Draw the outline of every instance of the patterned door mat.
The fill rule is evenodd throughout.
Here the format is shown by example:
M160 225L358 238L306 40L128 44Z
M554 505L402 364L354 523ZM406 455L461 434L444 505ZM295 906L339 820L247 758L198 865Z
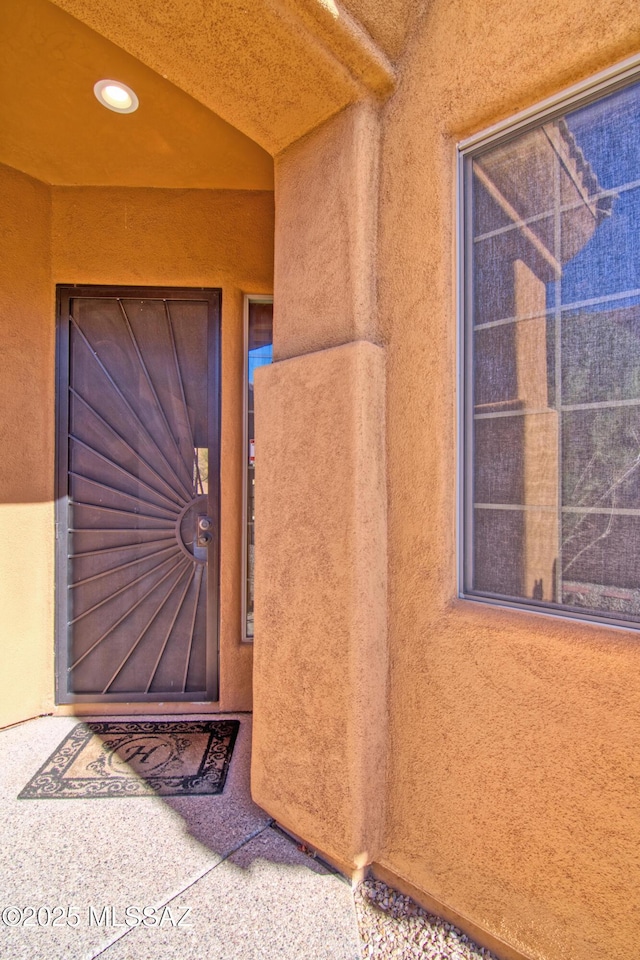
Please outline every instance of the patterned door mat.
M77 724L21 792L18 798L27 799L108 798L116 797L212 795L222 793L239 725L238 720L214 720L210 721L190 721L90 722Z

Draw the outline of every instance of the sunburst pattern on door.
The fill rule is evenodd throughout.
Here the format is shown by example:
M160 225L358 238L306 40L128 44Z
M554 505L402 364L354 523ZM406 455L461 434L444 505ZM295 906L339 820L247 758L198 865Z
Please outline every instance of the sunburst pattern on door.
M212 578L207 576L208 554L217 548L215 465L209 459L217 455L217 412L211 367L211 309L207 298L110 296L83 294L70 296L63 346L69 358L68 400L60 418L66 423L67 544L66 661L69 694L101 699L204 699L211 696L211 665L207 647L207 626Z

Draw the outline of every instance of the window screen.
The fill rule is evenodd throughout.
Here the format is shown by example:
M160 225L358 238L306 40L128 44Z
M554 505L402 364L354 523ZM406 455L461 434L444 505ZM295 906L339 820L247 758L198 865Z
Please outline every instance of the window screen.
M520 131L471 150L464 156L465 264L465 524L464 594L545 606L575 614L636 623L640 622L640 83L635 82L592 99L561 115L548 116Z

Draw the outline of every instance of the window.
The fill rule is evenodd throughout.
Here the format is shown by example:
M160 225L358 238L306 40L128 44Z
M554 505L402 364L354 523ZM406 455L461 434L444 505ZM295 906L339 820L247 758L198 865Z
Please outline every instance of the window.
M464 297L464 562L462 594L491 601L541 607L570 615L639 626L640 609L640 75L636 68L567 98L505 130L462 146Z
M272 362L273 342L273 305L271 297L246 297L245 302L245 374L244 378L245 400L245 419L244 442L245 459L244 470L244 503L243 507L244 523L243 558L243 640L252 642L254 635L254 572L255 538L254 532L255 518L255 442L254 419L254 373L258 367Z

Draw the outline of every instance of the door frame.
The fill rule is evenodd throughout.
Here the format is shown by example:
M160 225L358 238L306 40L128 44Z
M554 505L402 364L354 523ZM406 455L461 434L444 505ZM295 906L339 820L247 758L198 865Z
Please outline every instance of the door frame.
M111 702L136 704L214 702L219 699L220 577L220 519L221 411L221 326L222 288L111 285L57 284L56 289L56 354L55 535L55 704L89 703L98 705ZM70 374L69 327L70 300L81 298L101 298L206 300L208 304L208 356L212 369L211 388L208 392L209 468L209 509L217 533L208 549L207 572L207 661L206 678L207 690L211 695L206 701L195 700L192 693L176 694L75 694L68 691L67 681L69 662L68 606L68 555L69 513L68 476L69 378Z

